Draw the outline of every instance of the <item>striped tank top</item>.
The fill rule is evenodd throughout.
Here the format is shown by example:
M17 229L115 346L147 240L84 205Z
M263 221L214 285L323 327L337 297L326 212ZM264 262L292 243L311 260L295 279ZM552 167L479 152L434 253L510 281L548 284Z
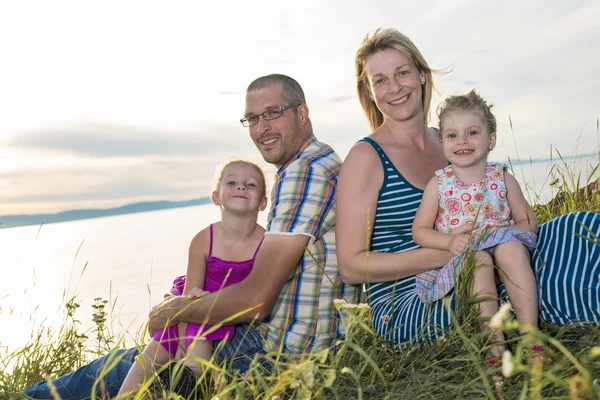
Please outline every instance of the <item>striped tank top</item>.
M373 324L379 335L401 347L419 342L424 338L431 340L443 335L443 331L450 323L450 318L441 301L427 306L421 302L417 295L414 276L394 281L378 283L367 283L365 287L372 311ZM409 183L396 168L381 147L369 137L360 140L371 144L379 156L384 171L382 186L379 192L370 247L370 251L396 253L419 248L412 239L412 225L424 191ZM454 302L453 295L450 303Z

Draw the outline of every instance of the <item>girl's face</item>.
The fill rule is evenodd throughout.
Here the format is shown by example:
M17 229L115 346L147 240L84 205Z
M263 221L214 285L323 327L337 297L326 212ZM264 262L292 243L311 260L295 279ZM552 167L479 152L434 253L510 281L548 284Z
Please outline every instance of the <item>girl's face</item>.
M265 209L267 200L264 195L265 191L264 183L261 175L254 166L244 163L233 163L223 169L218 190L214 192L212 197L214 204L231 211L261 211Z
M466 110L464 111L451 111L444 116L441 122L442 128L441 135L443 151L446 158L455 166L464 168L483 164L487 163L487 154L494 148L496 141L496 133L488 131L480 115L476 112Z
M409 57L396 49L385 49L373 54L366 59L366 71L371 90L370 96L386 119L390 119L398 121L408 120L417 117L423 119L422 98L422 86L425 82L425 77L420 72Z

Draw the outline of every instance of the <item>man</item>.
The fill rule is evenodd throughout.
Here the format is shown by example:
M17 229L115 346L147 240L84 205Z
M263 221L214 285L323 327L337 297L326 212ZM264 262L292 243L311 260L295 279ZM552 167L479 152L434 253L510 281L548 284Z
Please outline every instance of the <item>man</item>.
M172 297L155 307L150 316L149 329L151 333L178 321L216 324L226 320L228 324L236 324L236 332L232 340L215 349L217 362L227 361L228 368L244 373L254 358L273 350L288 353L302 353L320 350L332 346L342 333L342 327L333 304L335 298L344 298L349 302L356 302L359 288L342 284L335 254L335 189L341 161L331 147L318 141L313 134L303 90L295 80L287 76L274 74L255 79L247 89L245 115L241 120L264 159L278 168L271 198L271 206L265 238L257 254L252 272L244 281L207 295L197 302L185 297ZM135 355L135 351L121 349L120 353L105 356L70 374L53 381L63 399L87 397L102 366L111 362L117 366L105 374L102 384L111 395L117 392ZM48 383L42 382L25 389L25 393L32 397L43 398L48 395ZM259 362L267 368L271 366L267 359L259 357Z

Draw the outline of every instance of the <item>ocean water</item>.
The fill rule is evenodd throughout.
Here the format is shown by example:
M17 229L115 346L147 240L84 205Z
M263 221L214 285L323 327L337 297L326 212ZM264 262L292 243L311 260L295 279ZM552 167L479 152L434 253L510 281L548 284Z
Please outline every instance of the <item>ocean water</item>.
M102 298L111 302L106 307L111 310L108 324L116 336L124 335L129 343L146 321L151 307L160 301L170 288L173 278L186 272L188 246L194 234L209 224L220 219L219 209L211 204L198 206L45 225L0 230L0 348L12 350L25 344L31 332L41 324L59 324L65 317L61 305L75 294L80 305L77 315L84 328L91 328L94 298ZM526 191L526 196L533 202L544 203L556 194L548 176L553 167L548 161L514 165L515 175ZM579 171L585 180L598 160L596 155L567 161L572 170ZM267 213L262 212L258 221L265 226Z
M16 348L25 344L29 334L41 324L54 325L63 322L64 312L61 306L68 299L75 295L80 306L77 315L84 329L92 327L92 306L96 297L108 300L107 309L115 305L108 322L115 335L125 335L130 343L140 327L146 322L151 306L159 302L170 288L173 278L186 272L189 243L195 234L207 225L220 219L219 208L210 204L182 208L45 225L14 228L0 230L0 328L0 347ZM264 211L259 217L259 222L264 225L267 216Z

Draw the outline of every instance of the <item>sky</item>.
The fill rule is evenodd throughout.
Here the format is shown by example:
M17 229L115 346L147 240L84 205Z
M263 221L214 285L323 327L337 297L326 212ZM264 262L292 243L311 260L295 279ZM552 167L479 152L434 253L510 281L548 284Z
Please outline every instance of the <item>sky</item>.
M272 174L273 168L265 164L239 121L244 111L244 90L255 77L278 72L294 77L304 88L316 137L332 146L343 158L354 143L371 132L355 95L354 56L364 36L380 27L396 27L414 41L432 68L451 72L434 76L437 88L432 109L448 95L465 93L474 88L493 104L498 124L498 146L491 155L491 159L548 158L554 147L565 156L574 152L590 153L598 150L598 118L600 114L600 2L579 0L509 1L395 0L343 1L305 0L298 2L240 1L17 1L0 0L0 175L0 215L58 212L71 209L113 207L137 201L190 199L210 195L217 166L233 156L260 162Z

